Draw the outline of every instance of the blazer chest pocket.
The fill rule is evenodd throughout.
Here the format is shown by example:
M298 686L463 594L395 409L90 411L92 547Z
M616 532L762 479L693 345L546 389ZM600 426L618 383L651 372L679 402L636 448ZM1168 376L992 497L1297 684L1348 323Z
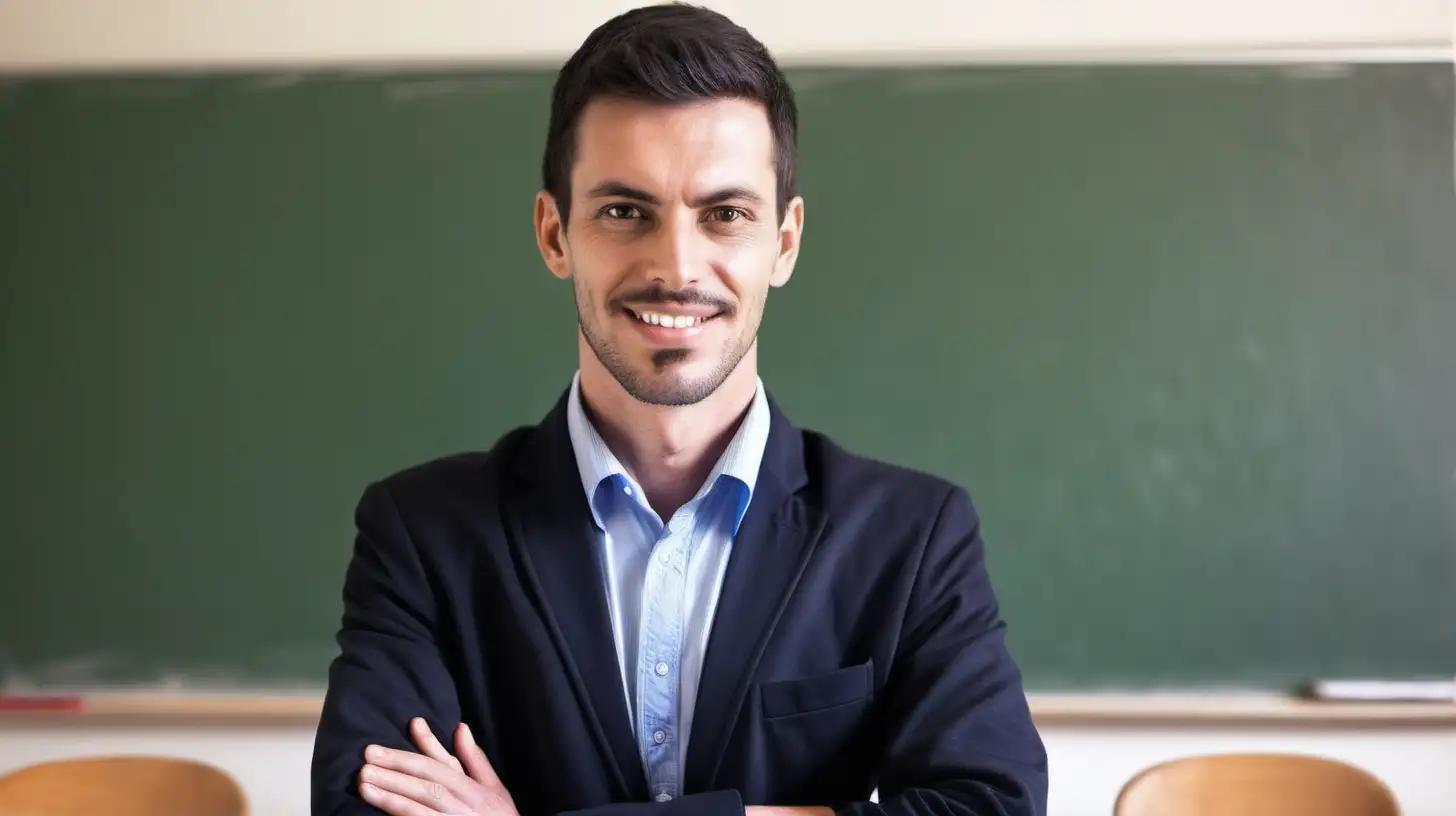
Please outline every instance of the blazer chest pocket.
M763 682L760 687L762 713L765 718L772 719L795 716L838 707L868 700L872 697L873 685L872 660L865 663L810 677Z

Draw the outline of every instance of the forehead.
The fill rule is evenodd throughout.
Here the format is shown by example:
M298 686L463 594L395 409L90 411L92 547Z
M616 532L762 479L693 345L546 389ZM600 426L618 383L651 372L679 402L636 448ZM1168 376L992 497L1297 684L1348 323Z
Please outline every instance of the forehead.
M591 101L583 112L578 126L576 159L572 172L572 189L583 192L602 180L610 179L671 194L678 188L741 186L755 189L769 201L775 178L773 134L764 107L748 100L724 99L677 105L665 105L628 99L606 98Z

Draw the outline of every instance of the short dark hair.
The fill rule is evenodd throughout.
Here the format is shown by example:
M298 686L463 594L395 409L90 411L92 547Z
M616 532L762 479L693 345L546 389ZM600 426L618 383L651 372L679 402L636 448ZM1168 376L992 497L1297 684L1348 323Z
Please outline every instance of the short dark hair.
M570 212L570 176L577 152L576 129L585 107L594 99L613 96L671 105L721 98L740 98L763 104L773 131L777 180L777 218L782 219L788 203L796 194L797 112L792 89L765 46L743 28L718 12L678 2L633 9L607 21L592 32L561 69L554 84L542 173L543 188L555 198L564 224Z

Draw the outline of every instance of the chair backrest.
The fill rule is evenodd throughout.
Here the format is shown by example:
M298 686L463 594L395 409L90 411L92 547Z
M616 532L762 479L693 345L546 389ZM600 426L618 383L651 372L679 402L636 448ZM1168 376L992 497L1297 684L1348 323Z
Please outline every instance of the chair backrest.
M1225 754L1182 758L1152 766L1133 777L1120 792L1114 810L1115 816L1292 816L1399 816L1400 810L1395 797L1385 784L1369 772L1339 761L1319 757L1287 754Z
M116 756L63 760L24 767L0 778L0 816L90 816L95 813L110 816L247 816L248 806L243 790L229 774L211 765L177 758L144 756Z

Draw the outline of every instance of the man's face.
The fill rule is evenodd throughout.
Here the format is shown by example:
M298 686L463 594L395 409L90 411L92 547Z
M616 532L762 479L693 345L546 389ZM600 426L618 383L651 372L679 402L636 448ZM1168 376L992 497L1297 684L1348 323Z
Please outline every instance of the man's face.
M742 100L718 100L673 107L621 99L599 99L586 106L577 128L577 157L572 172L569 223L562 230L556 205L545 192L537 200L536 224L543 255L555 275L572 279L582 337L601 363L633 398L654 405L684 405L698 402L714 392L754 347L769 288L786 283L792 272L802 225L802 202L795 198L780 222L776 207L775 149L769 121L762 105Z

